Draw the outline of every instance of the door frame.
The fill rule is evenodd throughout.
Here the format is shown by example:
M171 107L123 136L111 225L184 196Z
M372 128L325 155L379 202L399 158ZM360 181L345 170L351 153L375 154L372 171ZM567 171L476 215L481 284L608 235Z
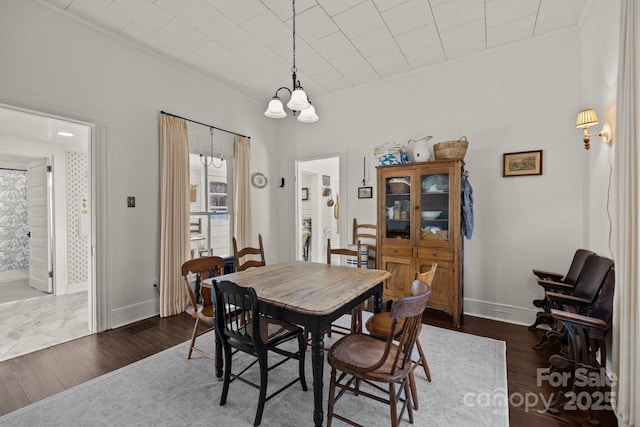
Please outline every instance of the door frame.
M295 219L294 224L295 232L293 233L294 241L295 255L296 259L301 259L302 253L302 249L300 243L302 240L301 223L302 225L301 206L301 181L302 172L299 166L300 163L333 158L338 158L339 177L340 215L337 221L340 232L338 235L340 247L345 247L349 242L348 238L349 234L347 228L348 222L346 219L347 205L348 198L343 195L347 195L347 174L346 170L347 154L345 151L338 151L308 156L301 156L294 159L295 189L294 205ZM312 241L320 239L324 240L324 233L312 224L312 228L315 232L312 236ZM322 195L317 195L317 203L322 203ZM324 242L319 246L324 248ZM321 255L320 259L324 259Z
M90 213L90 243L89 247L90 271L90 282L88 286L88 328L91 334L106 330L109 324L108 308L109 304L107 289L103 284L108 282L108 272L106 266L108 247L108 235L104 218L104 210L106 206L106 139L107 123L93 118L82 117L72 113L66 113L60 109L56 111L37 105L20 106L20 102L4 103L0 101L0 107L46 118L50 118L87 126L89 130L89 134L87 150L87 171Z

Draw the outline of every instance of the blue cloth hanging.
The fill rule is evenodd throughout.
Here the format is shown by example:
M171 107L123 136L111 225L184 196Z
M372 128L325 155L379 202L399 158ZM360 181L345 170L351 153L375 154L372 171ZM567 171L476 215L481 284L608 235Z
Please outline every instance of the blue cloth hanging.
M462 199L461 203L462 207L461 224L461 229L462 233L467 239L471 239L473 232L474 224L473 201L473 190L468 178L469 172L463 169L461 180L461 195Z

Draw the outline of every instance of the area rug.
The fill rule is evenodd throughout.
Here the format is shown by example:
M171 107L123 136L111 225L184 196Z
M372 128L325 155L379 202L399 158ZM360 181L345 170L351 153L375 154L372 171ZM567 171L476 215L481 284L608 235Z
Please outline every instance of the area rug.
M0 426L190 426L252 426L259 391L237 380L231 384L227 404L219 406L222 383L215 378L213 362L198 355L186 360L187 342L179 345L8 414L0 418ZM420 336L430 367L432 382L427 381L422 370L415 371L420 407L414 414L414 426L508 426L505 342L424 325ZM261 426L293 426L313 425L313 398L310 353L308 348L306 362L309 390L304 393L298 383L266 403ZM359 423L369 426L389 426L389 406L366 398L346 394L336 404L336 411L355 418ZM269 387L273 391L296 376L297 362L289 362L270 372ZM214 336L210 333L199 338L199 345L212 351ZM324 409L326 425L326 396L328 391L330 368L325 361L324 394ZM234 370L248 360L247 355L237 354L234 358ZM333 426L344 426L342 422L334 419ZM405 413L404 425L410 425ZM257 380L258 369L256 364L254 372ZM336 338L326 339L327 345Z

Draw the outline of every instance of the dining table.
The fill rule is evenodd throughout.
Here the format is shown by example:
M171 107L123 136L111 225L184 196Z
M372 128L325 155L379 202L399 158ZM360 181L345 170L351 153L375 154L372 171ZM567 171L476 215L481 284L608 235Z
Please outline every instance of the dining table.
M311 357L313 381L314 405L313 419L316 426L322 426L323 417L324 332L340 317L351 312L353 308L373 297L374 312L379 312L381 308L383 281L391 276L389 272L382 270L300 261L288 261L250 269L203 280L202 286L212 287L212 280L227 280L240 285L254 288L258 297L260 313L302 326L311 334ZM215 351L216 356L215 369L217 378L222 378L223 363L222 348L217 333Z

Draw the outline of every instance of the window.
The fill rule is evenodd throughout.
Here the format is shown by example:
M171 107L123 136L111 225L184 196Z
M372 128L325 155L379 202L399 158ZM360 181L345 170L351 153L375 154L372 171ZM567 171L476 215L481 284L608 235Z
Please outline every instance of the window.
M231 187L230 169L227 160L208 157L204 165L199 154L190 153L190 221L191 257L194 258L207 255L226 256L232 254L231 242L232 230L232 203L230 191Z

